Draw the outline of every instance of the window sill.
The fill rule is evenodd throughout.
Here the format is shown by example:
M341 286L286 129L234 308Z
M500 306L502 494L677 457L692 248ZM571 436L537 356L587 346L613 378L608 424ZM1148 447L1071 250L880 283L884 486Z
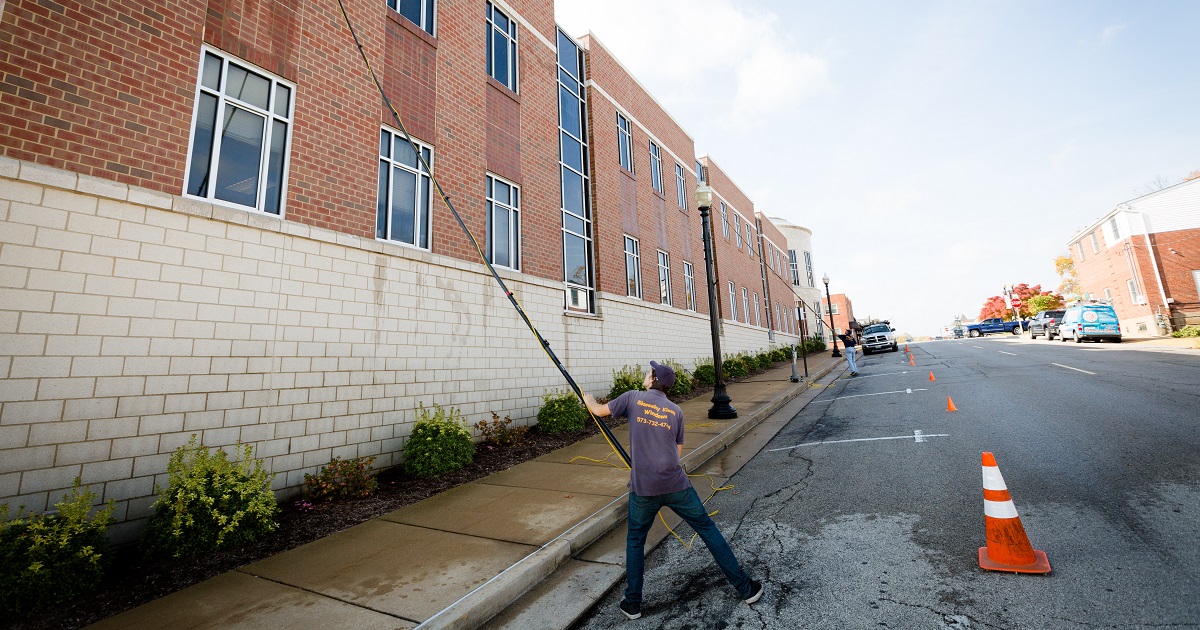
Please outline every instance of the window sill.
M487 77L488 85L520 105L521 102L521 96L499 81L489 75Z
M394 10L388 9L386 12L387 16L392 22L416 36L435 49L438 47L438 39L426 31L418 25L414 23Z

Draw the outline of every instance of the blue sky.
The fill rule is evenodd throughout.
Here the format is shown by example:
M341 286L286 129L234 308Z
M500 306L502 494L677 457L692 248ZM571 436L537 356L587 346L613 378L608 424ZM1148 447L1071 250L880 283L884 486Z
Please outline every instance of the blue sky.
M1053 261L1075 233L1122 202L1148 192L1155 181L1175 183L1200 165L1200 19L1200 2L1189 0L1126 1L876 2L681 0L557 0L557 21L573 36L592 30L694 138L698 152L712 155L764 212L813 229L815 271L831 276L831 291L848 293L857 316L889 317L899 331L932 335L959 313L975 316L985 299L1012 282L1058 287Z

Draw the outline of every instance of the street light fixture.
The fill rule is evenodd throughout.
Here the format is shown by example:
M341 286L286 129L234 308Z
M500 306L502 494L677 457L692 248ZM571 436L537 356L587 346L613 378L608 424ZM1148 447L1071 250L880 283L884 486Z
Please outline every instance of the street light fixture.
M837 343L837 336L833 318L831 297L829 290L829 278L827 274L825 274L822 279L826 288L827 298L827 309L829 312L829 318L833 349L831 357L841 357L842 355L839 351Z
M723 379L722 356L720 349L715 270L710 216L713 190L702 180L696 191L695 196L702 222L702 232L708 287L710 330L713 348L714 370L714 394L711 400L713 405L708 412L709 419L731 419L737 417L737 410L730 405L731 399L726 390L726 385Z

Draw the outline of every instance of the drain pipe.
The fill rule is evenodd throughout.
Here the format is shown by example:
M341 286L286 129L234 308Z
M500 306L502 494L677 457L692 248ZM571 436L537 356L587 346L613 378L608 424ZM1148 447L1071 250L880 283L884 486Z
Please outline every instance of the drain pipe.
M1167 311L1167 316L1165 320L1165 334L1170 335L1172 331L1171 328L1170 305L1167 301L1165 290L1159 269L1155 253L1154 248L1149 237L1149 231L1144 213L1140 211L1136 211L1141 221L1141 225L1157 283L1160 291L1160 295L1163 305ZM1123 204L1117 207L1130 212L1134 212L1128 204Z

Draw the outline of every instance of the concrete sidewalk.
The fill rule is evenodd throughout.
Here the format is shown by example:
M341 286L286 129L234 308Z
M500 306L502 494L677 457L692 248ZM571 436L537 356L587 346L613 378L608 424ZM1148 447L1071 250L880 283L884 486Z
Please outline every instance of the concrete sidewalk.
M334 628L478 628L490 620L492 627L566 627L623 577L627 470L603 462L621 462L599 435L461 486L303 546L229 572L90 626L94 628ZM789 364L727 387L739 418L725 421L708 420L709 395L681 403L685 420L684 467L691 473L710 475L717 486L750 458L791 418L769 418L787 404L800 405L820 391L809 384L845 367L827 351L808 358L810 379L791 384ZM709 479L695 478L702 499L711 493ZM668 534L659 522L647 547L651 547ZM613 431L628 448L627 426Z

